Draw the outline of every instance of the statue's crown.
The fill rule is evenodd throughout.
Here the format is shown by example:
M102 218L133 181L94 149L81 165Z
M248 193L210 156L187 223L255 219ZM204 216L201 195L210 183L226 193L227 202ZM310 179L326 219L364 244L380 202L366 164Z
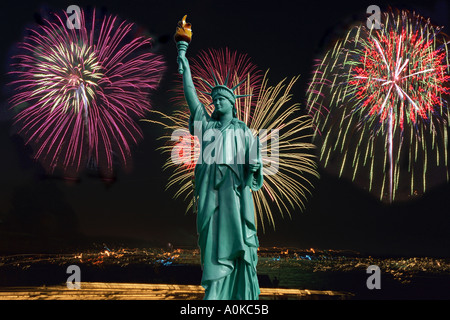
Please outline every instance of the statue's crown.
M235 100L242 97L251 96L251 94L241 95L237 95L233 92L243 83L244 83L246 79L243 80L233 87L231 88L227 87L230 71L230 69L228 72L225 80L223 84L220 84L218 80L215 75L214 70L211 69L211 73L214 80L214 86L208 82L204 79L200 77L200 81L201 80L210 88L211 92L209 92L199 91L214 98L214 95L219 92L226 92L226 95L228 95L234 100Z

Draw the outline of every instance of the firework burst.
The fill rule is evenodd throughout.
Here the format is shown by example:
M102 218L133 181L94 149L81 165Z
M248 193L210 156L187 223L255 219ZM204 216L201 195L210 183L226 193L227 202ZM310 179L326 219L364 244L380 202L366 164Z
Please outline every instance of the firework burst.
M368 172L370 191L374 191L377 184L380 198L392 202L395 198L401 175L409 174L410 194L416 193L419 188L426 191L426 174L433 160L437 166L444 164L447 168L447 139L448 111L445 97L449 92L449 62L446 37L426 19L406 11L398 12L390 11L384 15L380 31L359 25L351 29L343 40L338 42L315 67L307 96L307 103L316 127L316 139L321 145L320 158L324 167L334 160L339 160L339 175L343 174L348 166L352 168L351 179L355 180L358 174L363 175Z
M246 80L236 91L236 95L250 95L236 100L237 116L258 136L263 147L261 151L263 164L264 184L261 189L253 193L256 217L264 230L266 220L274 228L275 224L273 206L282 216L287 215L295 208L303 209L305 200L313 185L307 178L318 176L315 159L311 151L315 146L308 141L311 137L312 119L307 115L300 115L300 105L290 104L292 87L298 79L298 76L288 82L284 80L273 86L268 85L267 71L263 76L245 55L238 55L227 50L201 51L197 58L190 61L194 82L198 91L199 99L211 115L213 111L211 97L200 92L208 90L201 78L213 83L212 71L222 84L229 72L231 86ZM164 165L164 169L169 169L173 171L166 188L177 187L175 198L182 197L188 201L187 211L193 206L193 189L194 169L199 153L199 143L196 137L190 135L188 128L189 113L180 82L175 90L174 102L178 105L171 115L153 110L152 113L160 119L144 120L158 124L167 129L168 134L162 137L165 143L161 148L162 153L169 155ZM178 161L174 162L174 153Z
M113 172L115 161L120 162L126 167L131 159L131 146L136 144L142 136L136 120L145 116L150 107L148 94L157 87L165 67L161 56L151 52L151 39L143 36L135 36L134 25L113 16L106 16L100 20L93 9L91 18L81 11L79 29L74 28L70 29L66 26L67 13L55 14L41 25L31 29L19 45L20 54L13 57L12 74L15 78L12 84L16 91L10 101L17 113L14 125L18 133L24 136L25 143L34 146L34 157L42 162L51 173L58 168L65 174L76 176L83 167L94 164L101 173L108 176Z

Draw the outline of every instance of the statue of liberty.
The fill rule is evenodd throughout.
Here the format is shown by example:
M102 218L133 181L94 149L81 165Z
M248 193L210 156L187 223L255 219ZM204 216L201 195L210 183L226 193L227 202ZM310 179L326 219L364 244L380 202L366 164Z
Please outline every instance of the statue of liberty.
M191 134L199 137L201 154L195 168L195 186L194 195L197 206L197 221L198 243L201 255L201 263L203 271L201 283L205 290L204 300L257 300L260 292L256 270L258 242L253 203L252 192L260 189L263 185L262 164L259 139L255 138L246 124L237 118L235 103L240 96L233 92L240 84L231 88L227 87L228 77L221 85L214 76L214 85L206 83L211 90L208 94L212 97L214 111L210 116L199 100L194 86L188 61L185 55L191 35L190 26L184 19L179 24L175 38L177 43L179 71L182 75L185 98L190 109L189 129Z

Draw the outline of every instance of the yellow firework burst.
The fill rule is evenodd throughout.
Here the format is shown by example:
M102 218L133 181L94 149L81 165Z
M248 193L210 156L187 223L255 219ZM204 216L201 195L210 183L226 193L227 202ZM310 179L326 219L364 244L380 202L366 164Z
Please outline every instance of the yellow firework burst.
M238 117L252 130L254 134L258 134L262 147L261 153L263 162L264 184L261 189L253 193L253 199L255 206L255 216L264 230L266 221L275 229L275 212L283 217L291 215L292 210L298 209L303 210L310 191L313 187L312 178L319 178L315 157L312 151L315 147L310 141L312 136L312 120L310 116L302 114L299 103L292 103L292 89L299 77L294 77L290 80L285 79L273 86L269 85L268 72L261 78L255 78L249 74L239 77L239 72L235 72L231 81L232 85L246 79L236 94L251 95L235 101ZM189 111L187 105L178 105L171 114L155 110L151 111L152 118L142 120L155 124L161 125L167 133L160 138L165 143L158 149L167 157L163 170L169 169L173 171L165 189L175 188L174 198L182 198L188 202L187 212L193 207L193 195L194 169L198 156L200 147L197 137L191 136L188 129ZM207 111L211 114L213 110L210 97L199 92L198 97L202 104L206 106ZM205 90L203 82L199 81L195 84L199 91ZM220 81L223 75L218 69L212 69ZM193 74L194 80L198 77L193 67ZM182 94L178 87L175 92ZM173 161L175 154L178 161Z

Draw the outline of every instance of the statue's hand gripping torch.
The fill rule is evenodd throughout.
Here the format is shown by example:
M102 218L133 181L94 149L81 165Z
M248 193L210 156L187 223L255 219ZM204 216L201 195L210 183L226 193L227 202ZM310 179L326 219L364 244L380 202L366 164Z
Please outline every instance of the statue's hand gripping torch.
M179 66L178 70L181 75L184 71L183 66L180 60L185 58L185 54L190 42L192 38L192 33L191 24L186 22L186 14L178 24L174 38L176 44L178 52L178 60Z

